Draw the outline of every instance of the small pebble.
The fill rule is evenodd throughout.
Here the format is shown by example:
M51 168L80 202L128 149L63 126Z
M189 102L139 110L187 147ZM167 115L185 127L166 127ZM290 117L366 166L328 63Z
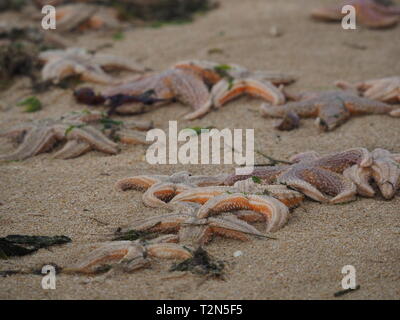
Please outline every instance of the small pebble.
M269 34L273 37L278 37L282 36L282 33L280 29L276 26L271 26L269 30Z
M233 255L234 257L238 257L243 255L243 252L239 250L240 251L235 251Z

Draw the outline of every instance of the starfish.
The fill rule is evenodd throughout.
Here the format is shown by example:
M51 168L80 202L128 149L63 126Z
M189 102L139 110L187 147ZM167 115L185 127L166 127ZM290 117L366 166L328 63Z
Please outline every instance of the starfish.
M115 28L119 26L118 13L114 8L108 8L99 6L80 3L78 4L73 4L58 6L56 12L57 30L62 32L67 31L74 31L72 30L84 31L90 29L97 30L107 28Z
M326 21L341 21L344 16L341 9L346 5L350 5L354 7L356 11L356 16L357 22L370 28L384 28L391 27L397 24L399 20L400 10L400 6L385 6L374 0L346 0L340 5L314 9L311 14L313 18Z
M392 199L400 186L400 154L393 154L387 150L378 148L371 152L373 161L371 165L366 168L356 164L344 171L344 175L355 183L359 194L368 197L373 197L376 192L370 184L372 180L377 186L385 199Z
M141 175L123 179L116 183L116 189L124 191L130 189L145 191L142 198L145 205L152 207L163 207L174 197L181 192L194 187L205 186L219 185L223 183L227 176L226 175L208 176L193 176L188 172L181 172L175 173L170 176L166 175Z
M159 103L154 103L153 106L159 106L176 100L184 104L190 105L194 111L186 115L184 119L193 119L201 116L208 112L212 106L212 100L208 89L201 79L194 73L188 70L174 69L170 69L157 74L151 74L145 75L127 83L114 87L106 89L101 93L105 97L114 96L118 94L123 94L133 96L140 96L148 92L154 99L158 99ZM142 104L134 104L132 105L124 105L117 107L115 111L122 114L133 114L143 112L145 106Z
M352 201L357 192L355 184L349 179L343 176L343 172L347 169L355 165L362 167L369 167L372 163L372 157L366 148L356 148L347 150L343 152L321 157L315 152L308 152L299 154L291 158L292 165L257 167L251 175L245 176L232 175L226 179L225 185L232 185L238 181L247 179L254 176L260 179L261 183L270 184L276 183L286 185L304 194L310 198L320 202L326 202L334 204Z
M173 242L177 242L177 237L173 235L167 235L149 241L143 242L139 240L133 241L114 241L106 243L89 254L86 258L79 262L62 270L65 273L73 273L94 274L110 270L112 268L119 268L126 272L130 272L135 271L148 265L151 261L150 257L185 260L192 256L191 252L186 248Z
M336 84L339 88L346 89L355 90L363 96L370 99L377 100L388 103L400 103L400 76L394 76L380 79L375 79L357 83L355 84L350 84L346 82L341 81L337 81Z
M209 112L213 106L218 107L231 100L243 94L248 94L262 98L274 104L284 103L286 97L274 84L288 84L295 80L290 76L259 71L251 72L242 67L234 65L220 65L216 63L205 61L185 61L174 65L169 69L160 73L144 75L124 84L104 90L102 94L105 98L121 94L133 96L141 96L148 93L158 102L151 105L159 106L176 100L193 107L194 111L183 117L190 120L198 118ZM131 104L118 106L116 112L124 114L134 114L146 111L144 104Z
M132 230L158 232L178 232L179 242L186 244L198 244L202 245L207 243L211 240L213 235L218 235L245 241L249 240L251 236L263 237L263 234L246 222L239 219L230 213L220 214L217 216L212 216L198 217L198 213L201 207L199 204L191 203L179 203L174 206L175 212L165 214L158 216L134 221L126 227L119 229L123 233Z
M198 74L211 89L211 93L213 97L213 105L218 108L228 102L245 94L252 96L261 98L276 105L285 103L285 95L275 86L286 85L291 83L296 80L294 76L277 73L261 71L251 71L244 67L234 64L219 64L211 61L193 60L189 60L176 63L173 67L186 70L190 70Z
M216 196L226 194L241 193L245 194L266 195L273 197L277 199L290 208L296 207L304 200L304 196L300 193L296 191L288 189L286 186L280 185L268 185L257 183L251 178L246 180L238 181L232 186L215 186L191 188L176 195L170 202L171 205L178 202L192 202L201 204L205 204L209 200Z
M145 135L131 129L136 128L140 130L144 130L152 128L152 124L148 122L133 121L124 123L114 121L105 117L99 113L72 113L64 116L58 119L44 119L18 125L0 134L0 136L7 137L21 143L16 151L7 155L0 155L0 160L23 160L41 153L48 152L59 142L65 141L67 142L54 156L55 158L66 159L77 157L91 150L96 150L110 154L115 154L119 152L117 144L108 138L118 138L121 142L129 144L146 144Z
M42 70L42 77L44 81L52 81L56 84L66 77L75 76L79 76L81 80L105 84L117 83L118 81L106 73L102 68L122 69L137 72L143 72L144 69L136 64L123 58L109 55L99 54L90 54L85 49L77 48L69 48L65 50L50 50L40 53L39 59L45 63L45 64Z
M320 93L311 93L303 95L301 101L291 102L281 106L273 106L265 104L261 105L261 114L266 117L272 117L283 118L289 112L297 113L301 117L317 117L316 123L321 130L327 131L332 130L344 123L351 117L356 115L371 114L389 114L396 117L398 107L386 104L385 103L358 96L348 91L328 91Z

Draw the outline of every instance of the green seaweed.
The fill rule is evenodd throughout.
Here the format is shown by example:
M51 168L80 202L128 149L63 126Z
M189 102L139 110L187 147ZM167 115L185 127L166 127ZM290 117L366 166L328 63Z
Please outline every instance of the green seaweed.
M42 104L40 100L36 97L35 96L31 96L17 103L17 106L25 106L24 111L25 112L36 112L42 109Z
M252 176L252 181L255 183L260 184L261 182L261 178L260 178L256 176Z

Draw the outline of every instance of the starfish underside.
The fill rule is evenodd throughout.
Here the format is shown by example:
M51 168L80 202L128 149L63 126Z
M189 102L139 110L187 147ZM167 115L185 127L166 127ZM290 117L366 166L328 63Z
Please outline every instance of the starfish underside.
M385 6L378 3L374 0L346 0L341 5L319 8L312 10L312 17L320 20L329 21L341 21L345 15L342 11L342 8L346 5L350 5L354 7L356 11L356 22L371 28L385 28L394 26L398 23L400 15L400 6Z
M317 118L316 123L321 130L328 131L336 128L348 120L352 116L367 114L388 114L395 117L398 107L381 102L358 96L350 92L344 91L329 91L327 92L310 94L303 100L295 102L291 102L281 106L273 106L265 104L261 105L261 114L266 117L272 117L283 118L289 112L293 112L297 114L301 117L307 118L312 117Z
M124 124L112 125L109 129L104 122L105 118L99 113L86 114L80 113L73 114L69 114L58 119L46 119L19 125L16 126L0 134L0 136L7 137L12 139L20 144L16 151L7 155L0 155L0 160L22 160L49 151L55 147L58 143L66 141L66 143L53 157L63 159L75 158L91 150L95 150L109 154L115 154L119 152L118 145L108 137L117 137L121 142L131 144L147 144L144 133L131 129L152 129L152 122L131 121Z
M170 176L166 175L145 175L128 178L123 179L117 182L116 187L119 190L127 190L132 189L141 191L145 191L142 198L145 205L152 207L163 207L178 194L191 188L202 186L210 186L221 185L227 177L226 175L206 176L193 176L187 172L179 172Z

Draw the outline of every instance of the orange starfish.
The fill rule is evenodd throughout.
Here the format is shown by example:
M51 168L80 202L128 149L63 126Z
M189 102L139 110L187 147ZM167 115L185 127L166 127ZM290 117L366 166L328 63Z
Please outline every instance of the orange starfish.
M223 214L213 217L199 217L198 213L201 207L197 204L193 203L176 203L174 212L165 214L158 216L134 221L126 227L120 229L120 232L124 233L132 230L158 232L178 232L179 242L192 244L194 243L202 245L208 243L212 238L214 234L244 241L250 240L250 236L263 237L262 233L252 226L229 213Z
M74 273L93 274L108 271L112 268L119 268L126 272L131 272L144 267L151 262L150 257L185 260L192 256L191 252L186 248L174 243L178 240L176 236L172 235L167 235L149 241L143 242L139 240L135 241L115 241L106 243L87 256L84 260L63 269L63 273Z
M346 0L340 5L314 9L311 14L313 18L325 21L341 21L345 14L342 13L343 6L350 5L354 7L356 11L356 16L357 22L370 28L385 28L394 26L399 22L400 10L400 6L385 6L378 3L374 0Z
M300 101L288 103L281 106L273 106L265 104L261 105L261 114L266 117L274 117L281 118L285 117L288 112L292 112L296 113L301 117L317 117L316 123L321 130L326 131L332 130L344 123L351 117L356 115L371 114L388 114L392 116L397 116L397 111L398 107L386 104L382 102L360 97L353 93L346 91L329 91L320 93L311 93L303 95Z
M193 187L219 185L223 183L227 176L226 175L208 176L193 176L188 172L178 172L170 176L166 175L141 175L123 179L117 182L116 186L117 190L121 190L123 191L131 189L145 191L142 198L145 205L152 207L163 207L174 197L178 194Z

